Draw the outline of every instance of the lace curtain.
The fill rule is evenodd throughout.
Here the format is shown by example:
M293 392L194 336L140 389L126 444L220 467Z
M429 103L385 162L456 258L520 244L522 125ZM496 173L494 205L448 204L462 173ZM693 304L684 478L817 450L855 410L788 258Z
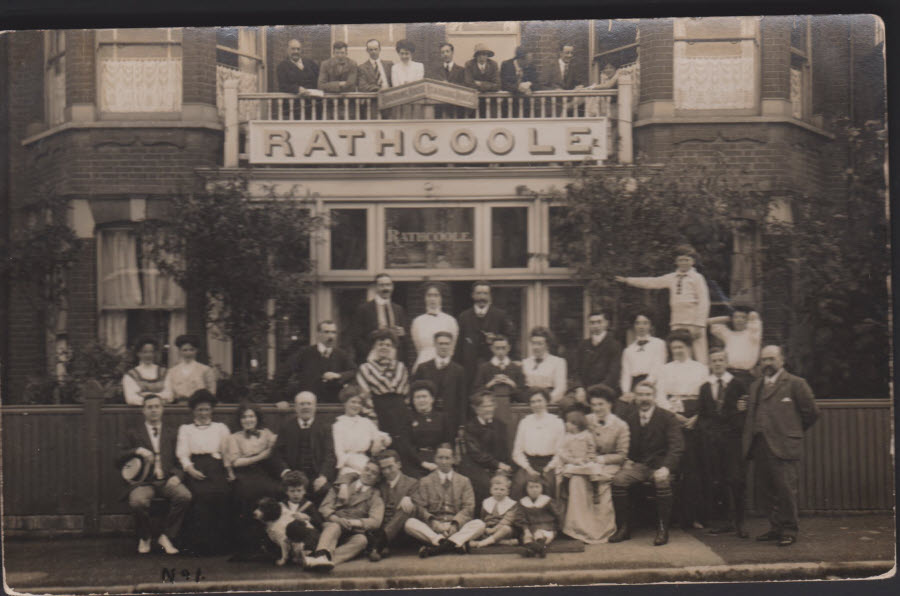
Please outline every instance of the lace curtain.
M253 93L258 92L258 85L259 77L253 64L253 71L240 70L220 64L216 66L217 80L217 106L219 116L224 119L224 82L233 78L238 80L238 93ZM260 118L259 109L261 102L239 102L238 106L239 112L239 121L244 122ZM241 60L250 60L241 57Z
M180 58L116 58L100 60L100 106L103 112L176 112L181 110L182 98L182 63Z
M753 54L745 50L741 56L689 56L685 54L686 42L676 42L674 69L674 95L675 107L679 109L740 109L753 108L755 104L755 67Z
M65 75L65 56L59 58L55 65L49 68L47 72L48 122L51 126L61 124L64 120L64 113L66 102Z
M790 97L792 108L792 117L799 119L803 119L803 99L802 72L796 68L791 68L790 73Z

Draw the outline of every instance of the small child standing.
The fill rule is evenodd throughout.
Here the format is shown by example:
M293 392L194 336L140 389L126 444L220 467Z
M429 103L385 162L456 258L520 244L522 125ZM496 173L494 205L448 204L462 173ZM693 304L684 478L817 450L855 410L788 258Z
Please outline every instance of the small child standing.
M595 503L599 502L599 481L604 473L602 464L596 460L596 443L593 433L589 430L585 414L578 410L574 410L567 413L565 417L566 433L557 453L549 465L557 470L557 476L560 488L560 499L566 502L568 493L568 481L574 475L582 475L589 476L594 488L593 492Z
M291 470L283 476L282 483L287 499L282 504L282 508L295 519L286 526L285 533L294 546L291 556L294 563L303 566L305 562L304 557L308 552L313 550L319 539L321 528L324 520L318 510L312 502L306 498L309 481L304 472Z
M535 557L544 558L546 554L546 547L553 541L561 526L562 516L557 504L547 495L543 494L543 485L541 477L537 475L529 476L526 486L526 496L521 499L518 504L515 524L522 534L521 539L524 547L523 556L528 557Z
M485 526L483 538L470 542L471 548L481 548L511 539L513 535L517 504L509 495L511 480L506 474L498 473L491 479L490 488L491 496L485 499L482 504L480 517Z

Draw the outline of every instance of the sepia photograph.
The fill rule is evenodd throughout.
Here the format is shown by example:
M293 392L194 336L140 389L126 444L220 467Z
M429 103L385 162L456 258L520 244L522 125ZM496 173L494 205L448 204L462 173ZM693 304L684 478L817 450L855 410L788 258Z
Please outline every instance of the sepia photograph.
M0 33L0 128L7 135L0 218L0 410L4 590L23 595L466 588L893 578L896 549L885 27L878 15L851 14L18 30Z

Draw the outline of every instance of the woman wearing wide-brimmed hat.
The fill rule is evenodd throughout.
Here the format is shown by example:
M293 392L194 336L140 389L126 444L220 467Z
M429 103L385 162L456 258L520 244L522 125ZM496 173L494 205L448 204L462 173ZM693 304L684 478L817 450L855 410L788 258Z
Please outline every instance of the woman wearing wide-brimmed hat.
M474 57L465 64L465 84L481 92L495 92L500 90L500 73L498 63L490 58L494 56L494 52L488 48L486 44L482 43L477 43L474 49Z
M223 457L231 432L225 424L211 421L217 400L207 389L199 389L192 394L187 404L193 413L193 423L180 425L175 452L185 472L185 484L193 495L193 502L182 533L187 550L199 554L214 554L224 552L229 546L229 499L230 489Z

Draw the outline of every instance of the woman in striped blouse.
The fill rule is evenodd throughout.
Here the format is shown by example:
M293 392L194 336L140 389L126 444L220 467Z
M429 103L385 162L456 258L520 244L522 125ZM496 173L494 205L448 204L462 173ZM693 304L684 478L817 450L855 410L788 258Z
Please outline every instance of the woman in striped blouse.
M405 364L396 358L398 339L391 329L378 329L371 334L372 344L369 359L360 365L357 375L357 383L370 398L378 421L379 429L389 434L391 438L391 443L395 449L401 449L406 446L403 430L409 426L410 411L405 402L409 387L409 376Z

